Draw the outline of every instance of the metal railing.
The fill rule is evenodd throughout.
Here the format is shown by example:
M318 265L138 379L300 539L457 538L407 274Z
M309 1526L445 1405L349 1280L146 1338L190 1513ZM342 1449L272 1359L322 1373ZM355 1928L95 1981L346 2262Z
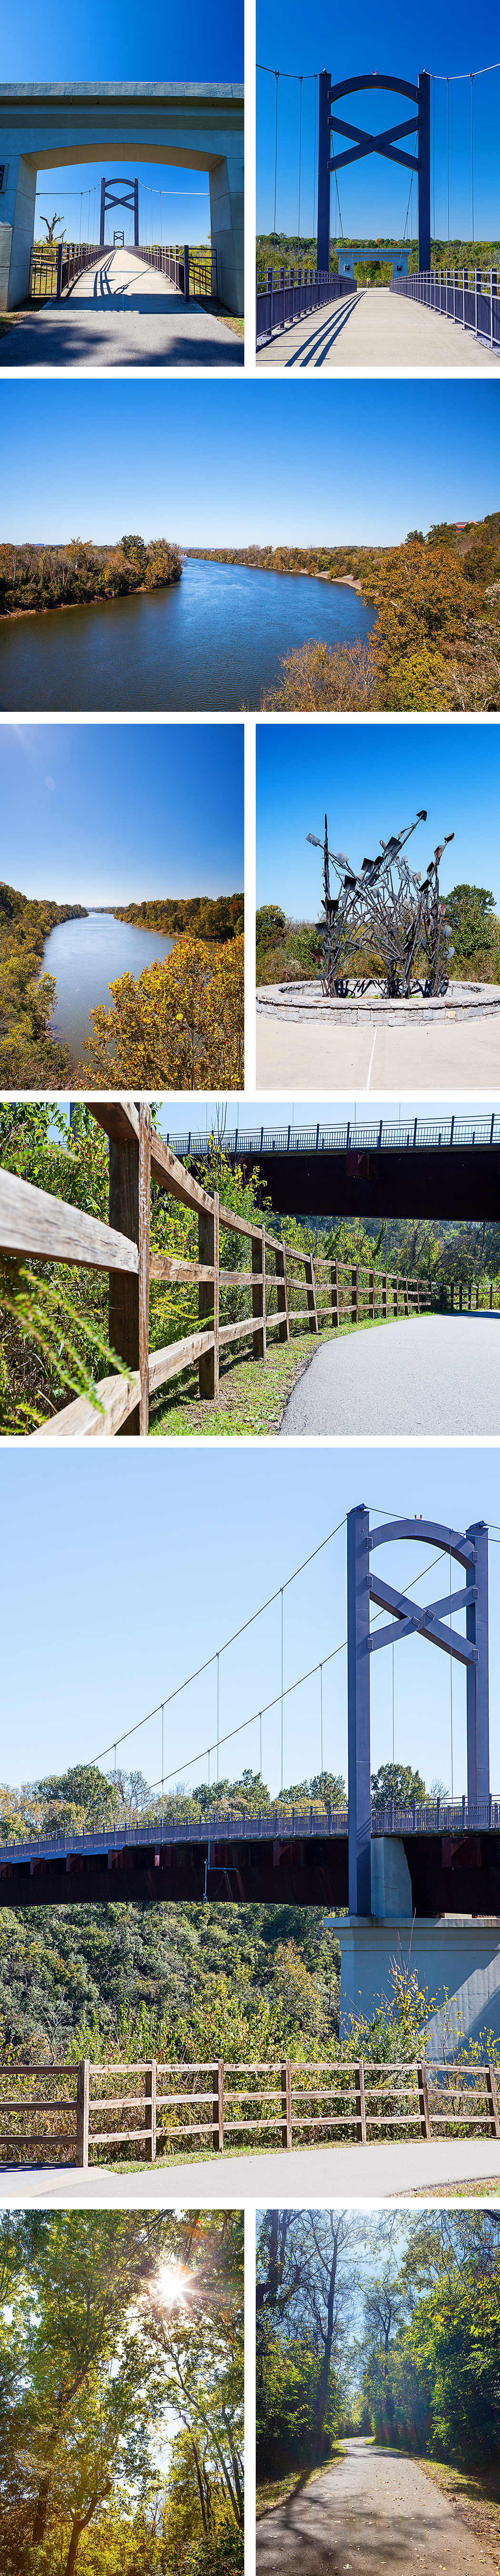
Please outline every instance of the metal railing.
M347 1121L331 1126L320 1124L276 1128L264 1125L224 1131L221 1141L222 1150L230 1156L240 1154L245 1157L262 1153L294 1154L417 1148L500 1144L500 1113L479 1114L472 1120L457 1119L454 1114L430 1121L416 1117L409 1120L380 1119L377 1123ZM171 1151L192 1159L206 1158L209 1140L206 1130L167 1131L166 1141Z
M302 2061L286 2057L280 2061L113 2061L31 2066L15 2060L0 2068L0 2161L3 2166L17 2162L72 2163L87 2169L97 2155L104 2162L124 2158L152 2163L180 2147L222 2155L227 2142L290 2151L294 2146L321 2143L363 2145L414 2137L428 2143L435 2135L487 2136L500 2143L497 2067L493 2064L332 2060Z
M169 1819L159 1809L153 1821L138 1817L134 1825L92 1826L85 1832L41 1834L0 1844L0 1871L38 1860L54 1860L105 1854L108 1850L160 1850L167 1845L215 1846L222 1842L248 1842L341 1839L348 1835L348 1807L286 1806L278 1801L273 1807L252 1812L219 1807L194 1815L188 1810ZM395 1836L401 1839L439 1835L452 1838L489 1832L497 1835L500 1830L500 1797L491 1794L487 1802L473 1806L464 1796L452 1802L429 1801L422 1805L371 1805L371 1838Z
M471 284L468 271L434 269L428 272L412 272L406 276L395 276L390 283L390 292L401 294L448 319L494 349L500 350L500 304L497 269L473 271Z
M149 246L128 244L127 249L130 255L160 274L180 292L188 302L192 296L200 300L219 301L216 248L207 252L206 257L200 257L187 246Z
M28 296L33 300L42 300L53 295L58 302L81 274L98 263L100 258L110 254L101 252L99 245L78 245L74 243L58 242L54 258L49 252L40 254L30 250Z
M357 292L356 283L332 273L298 268L297 275L291 266L287 283L284 269L280 270L278 285L274 281L272 269L268 269L266 289L261 290L256 282L256 347L260 347L300 319L335 301L351 297Z

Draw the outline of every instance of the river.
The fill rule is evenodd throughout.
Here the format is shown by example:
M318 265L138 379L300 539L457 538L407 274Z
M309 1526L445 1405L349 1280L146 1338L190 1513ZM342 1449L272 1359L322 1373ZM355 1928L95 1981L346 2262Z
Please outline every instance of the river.
M0 709L22 711L229 711L259 706L262 689L274 687L280 679L280 657L308 639L321 638L332 647L368 638L376 614L350 588L301 575L283 575L194 559L186 560L180 584L156 592L140 593L116 601L0 620Z
M90 912L87 918L70 920L55 927L45 942L42 970L54 975L57 983L56 1002L51 1021L54 1034L69 1046L75 1066L81 1056L84 1040L90 1037L89 1018L90 1010L102 1001L109 1010L112 1006L109 984L128 971L137 980L142 970L157 958L166 958L175 944L171 938L116 920L113 915Z

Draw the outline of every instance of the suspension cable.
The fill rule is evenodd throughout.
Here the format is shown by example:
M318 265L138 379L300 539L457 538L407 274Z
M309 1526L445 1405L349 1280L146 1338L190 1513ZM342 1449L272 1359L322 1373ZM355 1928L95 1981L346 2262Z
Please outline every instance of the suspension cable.
M302 108L302 74L300 77L300 112L299 135L299 184L298 207L298 229L297 252L297 270L300 263L300 204L301 182L301 130Z

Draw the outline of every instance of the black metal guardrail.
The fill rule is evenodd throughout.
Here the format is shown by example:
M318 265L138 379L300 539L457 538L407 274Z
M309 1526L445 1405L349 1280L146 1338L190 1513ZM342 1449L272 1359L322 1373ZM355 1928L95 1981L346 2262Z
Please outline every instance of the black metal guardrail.
M347 1121L334 1127L324 1127L318 1122L309 1127L290 1125L276 1129L264 1126L223 1131L221 1146L226 1154L256 1155L260 1152L285 1154L318 1153L361 1150L366 1151L449 1146L500 1145L500 1114L483 1117L479 1114L474 1120L460 1120L453 1115L432 1121L411 1118L409 1122L385 1120L370 1124ZM164 1140L170 1150L182 1157L202 1158L207 1152L208 1142L207 1131L191 1130L181 1133L168 1131Z
M159 1815L152 1824L139 1818L134 1826L89 1831L80 1835L37 1837L0 1845L0 1865L33 1860L142 1848L159 1849L162 1844L208 1843L231 1839L237 1841L346 1837L348 1830L348 1808L284 1807L277 1803L271 1810L252 1813L213 1808L210 1814L200 1813L196 1819L187 1813L168 1822ZM414 1802L409 1806L371 1807L371 1836L453 1835L490 1832L498 1834L500 1827L500 1798L492 1796L480 1806L470 1806L465 1796L451 1804L437 1800L420 1807Z
M126 248L131 255L160 274L178 290L188 302L192 297L207 301L220 301L217 270L217 253L215 248L202 260L188 246L130 245Z
M401 294L448 319L500 353L500 304L497 269L486 270L473 271L471 284L468 270L435 270L428 272L412 272L405 277L396 275L390 282L389 292Z
M105 256L98 245L80 245L59 241L56 258L52 258L49 252L40 254L31 249L29 267L28 297L35 301L46 300L52 296L58 301L81 274L98 263L100 258Z
M278 284L274 282L272 269L268 269L266 289L261 290L256 282L256 347L261 347L296 321L331 303L357 293L356 283L332 273L298 268L297 274L290 268L289 281L285 284L285 270L280 270Z

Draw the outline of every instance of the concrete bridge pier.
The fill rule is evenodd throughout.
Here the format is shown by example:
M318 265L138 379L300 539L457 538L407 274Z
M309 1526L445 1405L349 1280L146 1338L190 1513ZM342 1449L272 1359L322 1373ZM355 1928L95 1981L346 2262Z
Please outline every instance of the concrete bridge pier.
M222 302L231 312L239 316L244 315L244 176L243 155L233 153L209 170L211 234L211 248L217 252L217 268L219 295Z
M430 2061L450 2055L453 2046L482 2040L484 2054L488 2032L500 2042L500 1919L465 1916L419 1918L413 1925L406 1909L385 1919L333 1916L326 1919L328 1928L335 1932L341 1949L340 2030L345 2037L352 2016L370 2019L384 2002L388 2005L393 1999L391 1964L393 1960L417 1973L419 1987L426 1993L431 2008L426 2053Z
M27 157L18 153L4 165L5 176L0 198L0 311L8 311L22 304L26 296L28 287L30 254L34 236L35 206L37 179L37 169Z

